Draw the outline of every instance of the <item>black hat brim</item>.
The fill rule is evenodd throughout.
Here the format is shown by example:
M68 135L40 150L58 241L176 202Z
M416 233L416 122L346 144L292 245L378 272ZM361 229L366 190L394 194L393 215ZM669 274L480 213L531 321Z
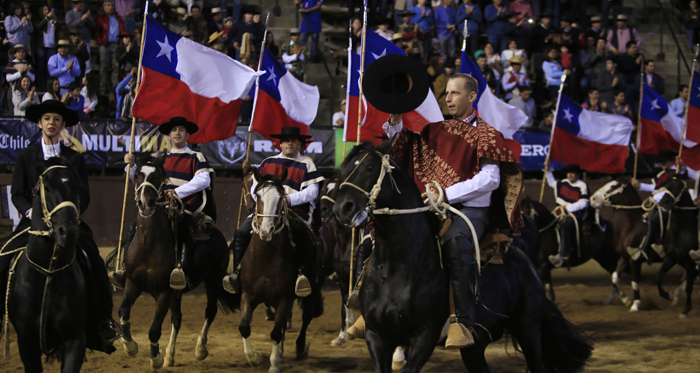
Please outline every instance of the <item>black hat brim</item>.
M66 106L62 102L55 100L48 100L40 104L32 105L26 110L25 115L27 119L38 124L42 116L47 113L55 113L61 115L65 124L65 127L70 127L75 125L80 121L77 113Z
M165 135L169 135L173 127L178 126L182 126L186 128L187 133L191 135L195 133L199 130L198 126L195 123L187 121L178 121L176 122L170 121L160 125L158 128L159 132Z
M312 138L312 136L300 134L299 135L283 134L273 134L268 136L272 137L270 138L280 139L292 137L298 138L301 140L307 140Z
M392 54L380 58L370 64L365 71L362 81L363 92L368 102L384 113L401 114L413 111L423 103L429 92L430 80L422 65L417 61L404 55ZM392 92L398 84L405 84L405 78L408 78L408 89L403 92Z

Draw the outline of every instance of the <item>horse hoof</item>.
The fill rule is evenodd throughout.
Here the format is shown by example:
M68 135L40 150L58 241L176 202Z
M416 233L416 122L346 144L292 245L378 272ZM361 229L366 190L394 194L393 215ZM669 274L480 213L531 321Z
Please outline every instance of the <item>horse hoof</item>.
M160 354L158 354L155 358L151 358L151 367L155 369L159 369L163 367L164 363L164 359L162 355Z
M335 347L339 347L345 345L343 344L347 341L347 337L342 336L338 336L338 337L331 341L330 345Z
M686 319L688 318L688 314L682 313L679 315L679 319Z
M260 354L256 351L254 353L250 354L251 355L246 354L246 358L248 362L250 365L255 367L259 366L262 362L262 358Z
M308 356L309 349L309 345L307 345L300 351L298 348L296 351L296 358L297 360L301 360L307 358Z
M125 351L128 356L133 357L137 355L138 351L138 344L134 341L128 341L122 337L121 339L120 337L120 343L122 344Z
M201 361L208 357L208 351L206 347L207 346L201 346L196 349L195 356L197 360Z
M268 371L270 373L279 373L280 371L281 370L277 367L271 366Z
M163 366L166 367L174 367L175 365L175 363L174 358L165 356L167 357L164 360Z
M405 349L402 347L397 347L392 357L392 370L395 371L399 371L403 369L403 368L406 364L405 354L404 353Z

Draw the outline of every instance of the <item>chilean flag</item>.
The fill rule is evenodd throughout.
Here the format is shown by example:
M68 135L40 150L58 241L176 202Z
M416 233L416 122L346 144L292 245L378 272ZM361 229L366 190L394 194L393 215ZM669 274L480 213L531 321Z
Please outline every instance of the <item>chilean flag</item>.
M676 152L679 150L682 137L683 125L683 118L678 117L669 111L669 105L660 95L651 88L644 84L643 89L641 115L641 123L639 137L639 151L640 153L657 155L661 150L672 150ZM686 165L695 170L700 170L700 148L695 142L685 139L682 155L682 160Z
M146 121L158 124L169 121L172 117L181 116L199 125L199 131L189 137L188 142L195 143L202 143L230 138L235 133L239 112L243 101L254 82L255 72L248 67L219 52L171 32L156 22L151 16L147 16L142 65L143 75L140 89L133 104L132 112L134 116Z
M690 89L688 106L687 121L687 128L686 137L687 139L696 143L700 143L700 76L698 73L694 73Z
M385 135L382 126L388 119L391 114L382 112L373 107L364 97L360 100L359 91L361 56L349 50L348 55L348 74L346 114L344 141L356 142L358 118L358 107L362 100L361 141L376 141L375 137ZM432 91L428 91L426 98L420 106L413 111L402 115L403 126L418 133L426 124L445 120ZM390 54L406 54L399 47L369 29L366 32L365 61L365 70L373 61Z
M487 123L502 133L507 142L517 159L519 159L521 151L521 147L519 143L513 139L513 134L521 128L526 122L528 118L523 111L499 99L492 94L478 67L465 51L462 51L462 63L460 73L471 75L478 81L478 92L476 101L473 106L477 111L478 115Z
M296 79L269 51L265 49L259 71L261 74L258 80L255 98L253 118L249 129L258 133L274 141L275 146L279 148L279 139L273 139L269 135L281 132L282 127L289 126L300 128L302 134L309 135L309 126L314 120L317 114L320 97L317 87L305 84Z
M629 118L619 115L607 114L585 110L566 96L562 95L555 123L554 138L552 142L551 156L552 160L567 164L577 164L587 171L605 173L620 173L624 171L633 124Z

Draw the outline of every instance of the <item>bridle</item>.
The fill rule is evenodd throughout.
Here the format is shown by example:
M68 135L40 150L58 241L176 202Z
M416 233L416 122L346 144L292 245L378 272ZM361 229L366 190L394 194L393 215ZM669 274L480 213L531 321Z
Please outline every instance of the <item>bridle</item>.
M146 176L143 182L135 188L134 196L134 200L139 203L140 199L140 194L144 188L148 187L154 190L157 193L156 200L160 200L163 195L163 186L167 179L167 178L163 179L157 187L153 184L147 180L148 176ZM144 214L141 207L137 202L137 206L140 216L146 218L150 218L155 212L155 208L148 214ZM149 162L143 165L147 165L156 167Z
M258 218L273 218L273 228L270 235L275 235L282 231L284 228L289 226L288 218L289 207L286 200L286 194L282 193L278 200L277 206L278 212L275 214L263 214L258 211L257 204L251 224L254 233L260 235L260 223ZM274 180L267 180L257 185L255 193L264 185L271 184L265 188L274 187Z
M72 201L64 201L55 206L52 210L48 211L44 181L44 176L50 171L56 169L67 169L67 166L59 165L49 166L39 177L37 185L41 200L42 214L42 219L47 226L48 230L38 230L40 231L29 230L29 233L36 236L51 236L54 231L53 229L52 216L60 210L66 208L72 208L76 215L76 218L79 222L79 209Z
M645 209L644 204L638 205L624 205L614 204L610 201L610 197L622 193L629 184L627 183L621 183L618 187L608 192L603 194L603 199L602 199L600 207L611 207L617 209Z
M368 213L372 212L376 214L381 214L381 210L375 210L376 206L376 200L381 190L381 184L388 173L389 175L393 186L400 195L401 193L391 173L395 167L391 163L391 159L388 154L384 155L374 149L375 154L380 156L382 160L380 174L376 182L369 192L366 191L360 187L348 181L350 178L364 161L372 152L367 152L359 162L357 163L352 171L339 186L340 191L344 186L348 186L354 188L364 194L369 199L364 210ZM334 204L335 201L329 198Z

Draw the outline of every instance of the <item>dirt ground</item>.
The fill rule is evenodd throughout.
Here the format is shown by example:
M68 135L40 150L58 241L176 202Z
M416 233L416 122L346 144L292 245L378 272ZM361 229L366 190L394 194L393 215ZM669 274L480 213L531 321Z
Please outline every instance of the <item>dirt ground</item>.
M586 372L699 372L700 366L700 307L695 308L688 319L678 319L685 297L674 307L659 297L651 279L657 267L647 268L641 288L643 300L641 312L631 314L618 298L613 305L602 305L609 294L608 276L598 265L590 263L569 272L562 270L555 271L557 303L565 316L584 331L593 341L595 349L587 367ZM240 320L240 314L218 315L209 334L209 357L203 361L197 361L194 356L195 343L203 322L205 296L196 294L183 297L183 325L178 338L176 366L172 368L162 368L162 372L266 372L269 365L271 323L264 320L263 308L256 310L252 327L253 346L265 357L262 367L251 367L247 364L237 326ZM374 371L364 340L348 341L343 347L330 347L330 341L337 336L340 325L340 298L338 290L325 293L325 314L311 324L307 341L311 344L309 357L302 361L294 360L294 344L301 321L299 308L295 308L293 327L287 334L286 352L283 369L287 372L361 372ZM121 347L112 355L90 353L83 367L84 372L154 372L149 363L147 334L154 311L154 303L150 297L142 296L132 310L132 333L139 346L139 354L132 358L127 356ZM525 359L502 339L492 344L487 351L487 359L493 372L526 372ZM459 353L438 347L423 372L465 372ZM11 361L0 360L0 372L16 372L23 371L16 344L16 336L11 335ZM165 352L170 330L169 318L165 319L160 351ZM679 272L675 271L668 277L669 289L678 284ZM59 364L45 365L46 372L59 372ZM121 303L121 294L115 293L115 306ZM625 278L622 283L630 284Z

